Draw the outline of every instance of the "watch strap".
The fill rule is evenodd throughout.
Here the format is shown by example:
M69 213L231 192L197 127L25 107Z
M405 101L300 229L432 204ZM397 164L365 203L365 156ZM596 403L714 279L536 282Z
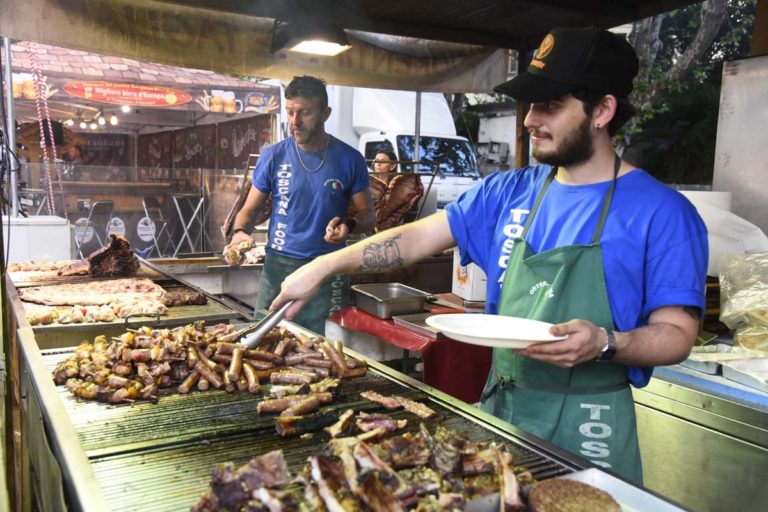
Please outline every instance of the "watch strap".
M608 361L612 359L615 355L617 349L614 332L610 329L606 329L602 327L600 328L606 335L606 343L598 355L596 359L599 361Z
M232 239L236 233L241 232L249 236L252 234L249 231L244 228L239 227L233 229L229 237L228 242L231 243Z

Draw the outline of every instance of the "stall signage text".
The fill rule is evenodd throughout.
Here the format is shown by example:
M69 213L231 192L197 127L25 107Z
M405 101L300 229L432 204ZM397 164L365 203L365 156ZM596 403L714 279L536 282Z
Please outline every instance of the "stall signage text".
M64 84L64 90L70 95L96 102L135 106L150 106L154 107L173 106L189 103L192 99L191 95L182 91L166 87L116 83L100 81L75 81Z

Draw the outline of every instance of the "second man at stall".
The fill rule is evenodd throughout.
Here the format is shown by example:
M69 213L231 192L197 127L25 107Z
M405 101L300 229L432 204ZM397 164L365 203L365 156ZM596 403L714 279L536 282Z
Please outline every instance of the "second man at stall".
M343 247L350 233L363 233L371 230L375 221L372 202L368 186L368 174L364 159L358 151L325 132L324 124L331 114L325 83L315 77L301 76L293 79L285 89L285 109L291 134L288 138L264 150L256 164L252 179L252 187L242 208L235 218L231 245L250 239L253 217L271 194L272 206L264 267L259 285L256 310L267 308L277 295L284 278L312 259ZM336 276L324 284L321 291L294 320L299 324L317 333L324 334L325 319L335 310L343 306L348 288L348 277ZM355 217L346 216L350 205L354 207Z

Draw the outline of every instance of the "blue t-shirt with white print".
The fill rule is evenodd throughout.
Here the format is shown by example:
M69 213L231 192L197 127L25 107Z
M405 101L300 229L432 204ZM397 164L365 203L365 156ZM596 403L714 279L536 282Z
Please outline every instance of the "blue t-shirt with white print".
M618 178L601 239L604 273L611 311L618 331L628 331L647 324L651 311L666 306L695 306L704 311L708 245L706 228L695 208L684 196L660 182L641 169L636 169ZM492 174L446 207L451 230L460 250L462 264L473 262L483 269L487 276L486 313L496 314L504 272L514 239L520 237L535 199L551 170L547 164ZM610 181L584 185L565 185L553 180L525 237L534 254L560 246L591 243ZM637 387L646 386L653 368L628 367L628 378Z
M309 152L302 151L300 161L294 138L290 137L263 150L256 164L252 179L253 185L262 192L272 194L272 207L266 251L297 259L309 259L343 248L345 244L331 245L323 240L328 222L335 217L346 216L352 196L369 186L367 166L362 155L352 147L329 135L327 151Z

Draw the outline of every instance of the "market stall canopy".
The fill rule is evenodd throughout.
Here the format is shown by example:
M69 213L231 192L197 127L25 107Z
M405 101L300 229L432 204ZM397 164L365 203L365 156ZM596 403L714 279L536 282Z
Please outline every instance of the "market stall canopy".
M505 78L510 53L500 49L532 49L552 26L594 25L607 28L696 2L689 0L556 0L532 1L486 0L353 0L185 0L4 0L0 28L2 36L136 59L221 72L288 80L298 74L311 74L340 85L448 92L488 92ZM332 25L345 29L353 49L330 59L271 50L274 21L290 23L299 20Z
M139 126L192 126L203 114L218 113L222 118L234 114L273 114L279 112L280 90L278 86L255 82L209 71L176 67L22 41L11 45L11 57L13 76L13 92L16 118L20 123L37 121L32 58L34 52L46 81L49 109L53 118L89 122L97 116L118 112L122 128L132 124ZM126 105L132 108L131 113L119 112L120 107Z

